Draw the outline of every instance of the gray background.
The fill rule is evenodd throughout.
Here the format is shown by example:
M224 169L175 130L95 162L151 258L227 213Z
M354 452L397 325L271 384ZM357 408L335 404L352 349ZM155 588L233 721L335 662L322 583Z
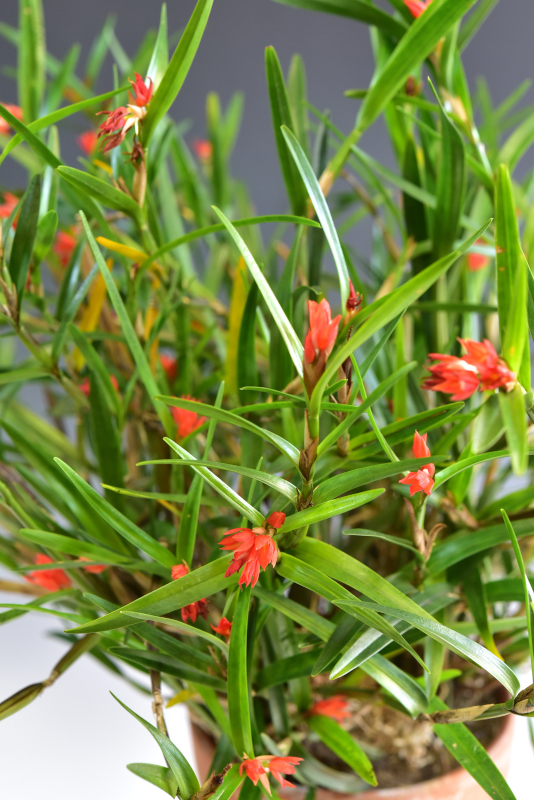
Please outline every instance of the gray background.
M215 0L212 16L196 60L173 111L176 118L196 120L189 138L203 135L205 95L215 89L226 104L233 90L240 89L246 94L244 125L234 156L234 174L246 180L259 213L284 211L286 203L273 142L263 63L264 46L275 45L285 70L294 51L304 56L308 74L310 102L331 110L334 122L345 132L352 127L357 105L342 96L345 89L366 86L371 76L372 60L367 29L349 20L287 8L268 0ZM135 761L163 762L150 736L107 694L110 689L145 718L151 719L149 699L127 687L87 657L70 670L34 704L0 724L0 787L8 800L72 800L112 800L147 800L164 796L125 770L125 763ZM522 80L532 75L532 40L534 4L526 0L502 0L465 53L465 65L472 87L478 74L485 74L496 102L501 102ZM136 50L147 28L158 24L159 4L156 0L44 0L49 51L62 58L75 40L83 43L81 65L108 12L116 13L118 38L130 53ZM1 628L0 697L5 697L27 684L43 679L64 651L64 645L44 634L62 629L60 622L35 614ZM526 800L532 796L527 774L534 762L525 719L516 721L511 781L517 800ZM188 726L182 707L175 707L167 713L172 738L188 757L191 753ZM363 144L374 155L390 162L391 154L380 123L367 134ZM171 31L184 26L194 5L193 0L171 0L168 5ZM72 141L76 123L64 123L63 158L74 165L80 152ZM0 185L15 186L24 181L24 173L8 161L0 167ZM15 26L18 14L16 0L0 0L0 20ZM16 103L16 89L10 78L0 74L0 101ZM0 43L0 62L15 65L17 56L11 45ZM108 63L99 86L102 92L111 86L111 71ZM2 597L4 601L21 602L20 596Z

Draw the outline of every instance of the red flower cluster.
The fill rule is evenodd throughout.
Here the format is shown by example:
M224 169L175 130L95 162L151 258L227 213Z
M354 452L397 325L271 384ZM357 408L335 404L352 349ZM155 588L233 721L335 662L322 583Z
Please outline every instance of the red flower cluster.
M412 14L415 19L421 16L430 4L431 0L404 0L405 5L406 5Z
M62 267L67 267L73 252L77 244L77 239L72 234L65 231L58 231L53 248L54 251L57 256Z
M229 621L226 617L223 617L217 626L211 625L211 627L215 633L226 637L229 639L231 632L232 625L233 623Z
M40 570L28 573L25 577L26 580L51 592L54 592L69 588L71 585L70 577L61 569L52 569L50 570ZM44 554L37 554L34 560L35 564L40 565L49 563L53 563L53 559Z
M109 111L97 112L101 114L107 114L107 118L100 126L98 136L103 142L103 153L107 152L122 143L131 127L135 129L135 133L139 134L139 124L146 115L146 108L152 98L153 84L150 78L150 85L146 84L138 73L135 73L135 81L130 80L135 94L135 101L125 106Z
M246 775L256 786L259 781L266 792L271 796L271 791L267 775L270 773L280 784L282 788L289 787L293 789L295 785L285 780L281 773L288 774L294 774L295 768L303 759L299 757L283 757L268 755L264 755L251 759L245 755L239 770L241 776L245 770Z
M415 472L409 472L409 474L398 482L410 486L410 497L416 493L421 491L428 495L432 492L434 481L435 467L433 463L428 463ZM423 458L431 456L430 450L426 443L427 437L426 433L422 436L415 430L413 446L413 454L415 458Z
M87 130L79 135L76 140L80 148L86 156L90 156L96 148L98 144L98 133L94 130Z
M337 336L341 315L336 316L332 321L330 304L324 299L318 303L314 301L308 301L310 328L305 340L303 365L304 369L304 379L307 391L310 395L318 380L324 371L327 359L333 349Z
M184 606L181 610L181 614L183 622L187 622L190 618L193 623L195 623L199 615L203 616L205 620L208 615L208 603L205 598ZM174 565L171 570L171 576L173 580L177 580L185 576L190 572L189 568L185 562L181 564Z
M348 703L347 698L343 695L336 695L322 700L315 703L310 710L310 715L321 715L329 717L340 722L351 716L348 707Z
M234 551L234 556L225 574L228 577L244 568L239 581L240 586L255 586L258 580L261 569L265 570L268 565L276 566L279 553L277 546L272 537L274 531L282 527L286 515L282 512L274 512L269 517L264 527L257 527L253 529L243 528L236 528L229 531L225 534L220 544L221 550Z
M422 388L435 391L439 391L452 395L451 400L463 400L468 398L478 389L482 391L490 391L502 388L510 392L516 382L516 376L509 368L503 359L499 357L490 341L478 342L468 339L458 339L468 353L461 358L443 354L430 354L430 358L439 363L427 367L431 375L424 383Z
M23 119L23 111L19 106L11 104L3 104L5 109L11 113L15 117L22 122ZM0 117L0 134L5 136L9 134L11 128L8 122L2 117Z
M181 439L187 436L196 430L205 422L206 418L205 416L201 416L191 410L175 407L171 407L171 413L175 422L178 427L177 433L177 437ZM187 395L181 395L182 399L190 400L196 402L198 402L193 398Z

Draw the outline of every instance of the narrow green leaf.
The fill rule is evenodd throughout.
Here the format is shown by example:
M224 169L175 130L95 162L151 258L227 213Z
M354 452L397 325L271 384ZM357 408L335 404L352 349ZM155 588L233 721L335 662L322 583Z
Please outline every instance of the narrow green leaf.
M92 506L95 511L115 530L129 542L159 563L170 568L175 564L175 556L167 549L123 515L102 497L71 468L57 457L55 461L82 495Z
M168 65L167 17L167 8L165 3L161 6L160 24L150 63L147 72L147 77L151 79L155 90L157 90Z
M385 489L377 489L323 502L323 503L287 516L283 526L279 529L278 534L281 535L315 523L327 519L331 519L335 516L340 515L372 501L384 493Z
M276 0L274 1L284 5L332 14L350 18L380 29L396 38L400 38L407 29L403 24L384 12L364 0Z
M527 421L525 403L525 396L522 388L518 383L510 393L499 391L498 395L501 412L506 431L507 441L509 446L513 470L518 475L522 475L526 470L528 463Z
M504 509L501 513L509 535L514 551L521 575L521 580L523 585L527 624L531 669L534 682L534 591L527 575L524 562L519 544L513 527Z
M357 774L370 785L377 786L377 780L371 763L367 755L348 732L344 730L336 720L323 715L314 715L309 720L309 725L312 731L317 734L323 743L340 758Z
M332 252L338 275L341 297L341 304L343 308L350 293L350 280L344 254L338 234L332 219L331 213L322 190L316 177L314 171L305 154L297 138L289 128L282 126L282 133L305 185Z
M171 770L167 767L144 763L131 763L126 766L132 773L145 780L158 788L163 790L172 797L176 797L178 788L178 784Z
M124 615L137 619L160 623L178 630L189 635L197 636L207 641L212 645L218 648L226 655L228 654L228 645L218 637L204 630L172 618L158 616L131 611L129 612L121 611Z
M46 51L43 12L41 0L19 0L19 16L20 38L18 58L18 78L19 100L26 121L31 122L39 116L46 81L45 62Z
M408 621L416 628L440 642L453 651L473 662L493 676L496 680L504 686L511 695L515 697L520 688L519 681L511 669L493 654L477 643L437 622L430 615L420 616L423 609L419 608L419 614L414 614L399 609L361 602L357 605ZM357 601L335 601L335 605L347 610L357 604Z
M280 166L293 213L298 214L305 214L307 194L294 162L288 152L288 148L282 132L283 126L294 132L295 124L291 110L283 73L276 51L273 47L267 47L265 53L265 64L274 133Z
M434 0L420 17L414 20L400 41L387 62L371 85L362 105L357 120L357 128L362 132L372 124L399 90L404 86L407 79L432 52L438 43L450 29L474 4L477 0L443 0L439 3Z
M186 78L203 35L213 4L213 0L198 0L192 15L182 35L170 62L150 103L143 124L142 134L143 144L147 147L157 125L163 118L174 102Z
M234 616L230 641L228 663L228 686L232 688L228 693L228 708L232 738L236 752L240 754L246 753L249 758L254 758L249 705L249 689L247 671L247 635L250 599L250 588L246 588L239 592Z
M107 207L120 211L140 223L141 219L141 208L133 198L101 179L75 168L64 166L59 166L57 172L61 178L68 182L80 192L89 194L93 198Z
M180 796L183 800L187 800L200 789L200 785L192 768L181 752L170 740L170 739L124 704L112 693L111 693L115 700L150 732L160 748L177 783Z
M224 556L191 572L178 580L169 583L145 595L120 609L115 610L96 620L71 630L72 633L100 632L128 626L129 622L125 615L129 611L148 613L155 615L164 615L237 584L237 575L226 579L225 574L230 560L228 556Z
M215 212L229 232L259 288L261 294L266 303L273 318L280 331L298 374L302 377L303 371L302 363L304 352L304 348L269 284L244 241L230 221L218 208L214 207Z
M33 178L24 196L11 252L9 264L9 273L17 291L19 309L21 304L24 291L37 230L41 190L41 175Z
M136 334L116 285L97 244L84 214L80 212L82 222L91 250L106 284L108 295L118 317L123 334L129 347L148 395L168 435L173 434L174 426L169 411L164 405L157 402L155 398L158 393L158 387L143 349Z
M469 773L488 795L495 800L516 800L505 778L473 733L462 723L454 724L437 724L433 726L434 733L441 739L447 749L463 768ZM448 710L448 706L438 698L434 698L429 710L432 714L437 711Z

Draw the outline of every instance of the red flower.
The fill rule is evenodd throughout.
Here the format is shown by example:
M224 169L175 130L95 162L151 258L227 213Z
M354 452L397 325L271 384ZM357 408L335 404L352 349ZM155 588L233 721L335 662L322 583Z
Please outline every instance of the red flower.
M338 315L333 321L331 318L331 309L328 300L324 299L319 303L312 301L308 301L310 328L305 341L305 358L310 364L314 362L316 358L324 354L325 360L331 352L335 343L341 315Z
M480 387L481 391L488 391L503 387L508 391L512 389L516 382L516 376L508 367L503 359L499 357L490 341L486 339L483 343L468 339L458 339L467 351L467 354L464 360L477 369L480 376L481 383Z
M278 530L281 528L285 521L286 515L284 512L274 512L268 517L267 521L267 525Z
M407 476L400 480L399 483L409 485L410 487L410 497L416 493L421 491L429 495L434 485L433 477L435 473L435 464L429 463L420 468L415 472L409 472ZM430 450L426 444L427 434L421 436L415 430L413 446L413 453L415 458L422 458L431 456Z
M152 80L149 87L137 72L135 81L131 81L135 94L135 101L125 106L119 107L111 111L97 112L101 114L107 114L107 118L99 127L98 139L102 138L104 153L121 144L129 130L133 127L136 134L139 134L139 125L146 115L146 107L152 97L153 87Z
M160 354L159 359L162 367L166 374L169 384L172 385L176 379L177 373L177 360L174 358L165 354Z
M145 80L150 81L150 85L146 84L138 73L135 73L135 82L130 79L135 95L135 104L140 107L147 106L152 97L153 89L153 83L149 77Z
M70 579L66 573L60 569L53 569L51 570L46 570L30 572L25 576L26 580L47 590L53 592L59 591L70 587L71 583ZM54 562L49 556L43 554L39 554L34 558L34 563L39 565Z
M212 150L213 150L211 142L207 140L199 140L197 139L192 142L192 146L194 151L198 158L201 162L206 163L210 161L212 157Z
M452 395L451 400L464 400L470 397L479 387L479 378L476 368L465 360L454 356L431 353L430 358L438 361L438 363L427 367L431 374L422 385L424 389L443 392Z
M328 300L324 299L319 303L312 301L308 302L310 329L305 340L303 368L305 385L309 395L311 394L317 382L324 371L327 359L333 349L342 315L338 315L333 321L331 317L331 309Z
M80 389L88 398L90 394L90 381L88 377L85 377L82 381L78 386L79 390ZM114 389L118 392L119 390L118 380L114 374L110 374L110 381Z
M226 578L237 572L243 567L243 571L239 580L239 585L255 586L259 577L260 569L265 569L269 564L276 565L279 553L277 546L272 537L272 532L283 524L286 515L281 512L274 512L266 523L272 530L267 532L265 527L257 527L253 529L243 528L232 529L225 534L220 544L221 549L234 552L234 556L225 574Z
M3 104L5 109L11 113L15 117L22 122L23 116L23 111L19 106L11 104ZM8 135L11 129L9 123L2 117L0 117L0 135Z
M217 626L211 625L211 627L215 633L219 634L228 638L230 637L232 625L233 623L229 621L226 617L223 617Z
M6 190L3 194L3 202L0 206L0 219L4 218L5 219L9 218L9 217L19 202L19 198L10 192ZM13 225L16 229L16 220Z
M479 253L470 252L467 256L467 266L468 270L473 272L478 271L484 268L489 265L491 259L487 256ZM475 244L484 244L483 240L479 239Z
M87 130L78 136L76 140L79 146L86 156L90 156L96 148L98 143L98 135L96 131L92 130Z
M437 360L439 363L427 367L431 374L424 383L422 388L452 394L451 400L463 400L469 398L478 388L482 391L489 391L503 388L507 391L511 391L516 382L516 376L509 368L504 360L498 356L492 344L487 340L480 342L458 339L468 353L462 358L441 354L430 354L430 358Z
M205 416L200 416L195 412L189 410L176 407L171 407L171 412L175 422L178 427L177 434L178 438L184 438L196 430L205 422L206 418ZM198 403L195 399L187 395L182 395L182 399L191 400Z
M63 231L58 231L53 248L53 249L57 256L62 267L67 267L73 252L77 244L77 239L70 233Z
M84 567L84 570L89 573L95 574L99 574L103 572L107 567L107 565L103 564L100 565L96 564L90 566ZM79 557L78 561L90 561L90 559L83 557Z
M310 715L322 715L330 717L340 722L344 719L350 717L350 713L348 710L348 701L344 695L336 695L329 698L324 699L317 702L313 705L310 711Z
M190 618L193 623L195 623L199 615L203 616L206 619L208 615L208 603L205 598L182 607L181 614L183 622L187 622ZM190 572L188 565L184 562L181 564L174 565L171 570L171 576L173 580L178 580L186 575Z
M412 0L404 0L405 4L408 8L414 17L417 18L421 16L430 4L431 0Z
M250 759L245 754L239 770L241 776L244 770L248 778L250 778L256 786L259 780L266 792L270 795L271 791L267 775L268 772L281 784L282 788L290 787L294 789L294 785L287 781L282 777L281 773L290 774L294 774L295 768L303 759L299 757L284 757L265 755Z

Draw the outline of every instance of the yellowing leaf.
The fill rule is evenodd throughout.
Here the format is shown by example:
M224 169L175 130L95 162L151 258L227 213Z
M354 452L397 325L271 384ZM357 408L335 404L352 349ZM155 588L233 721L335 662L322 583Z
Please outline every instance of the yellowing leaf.
M89 298L88 303L83 312L78 326L80 331L87 332L92 331L97 327L106 295L106 287L105 282L101 274L95 277L89 293ZM78 372L84 367L85 360L78 348L75 348L73 355L74 366ZM107 260L108 267L111 268L111 260Z
M227 345L226 378L226 382L231 392L237 393L238 389L237 380L237 366L239 337L240 329L248 292L248 288L246 279L247 267L244 259L240 257L236 269L233 285L229 318L229 325Z

